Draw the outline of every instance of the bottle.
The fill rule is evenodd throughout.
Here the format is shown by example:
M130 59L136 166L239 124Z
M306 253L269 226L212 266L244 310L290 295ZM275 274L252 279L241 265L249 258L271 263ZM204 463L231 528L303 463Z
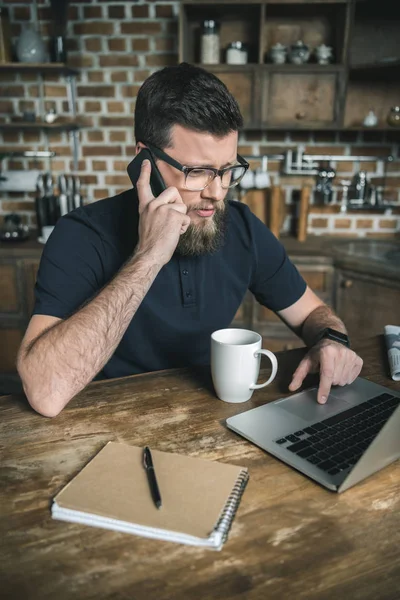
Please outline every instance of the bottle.
M11 40L10 25L8 8L4 6L0 5L0 63L6 63L11 62Z
M219 24L213 19L203 21L201 41L201 64L219 64L220 60L220 49L219 28Z
M248 53L246 45L239 41L234 41L228 45L226 54L226 58L227 64L235 64L239 65L246 64L248 59Z
M400 106L396 106L391 108L388 114L387 118L387 122L390 126L399 127L400 125Z

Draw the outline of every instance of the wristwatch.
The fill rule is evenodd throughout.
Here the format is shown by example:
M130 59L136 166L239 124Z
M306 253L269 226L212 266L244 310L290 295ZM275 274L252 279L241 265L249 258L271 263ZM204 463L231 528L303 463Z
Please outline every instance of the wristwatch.
M350 348L350 342L349 337L345 334L331 328L327 327L320 332L317 337L314 343L316 344L318 342L322 339L329 339L342 344L349 348Z

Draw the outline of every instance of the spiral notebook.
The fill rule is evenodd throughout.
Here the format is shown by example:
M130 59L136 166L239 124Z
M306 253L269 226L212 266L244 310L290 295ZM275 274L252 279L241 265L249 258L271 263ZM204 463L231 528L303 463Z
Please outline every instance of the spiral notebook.
M158 510L153 501L143 463L143 448L113 442L109 442L54 499L51 510L53 518L158 539L220 550L226 540L249 477L247 468L182 455L152 450L153 462L162 499L162 507Z

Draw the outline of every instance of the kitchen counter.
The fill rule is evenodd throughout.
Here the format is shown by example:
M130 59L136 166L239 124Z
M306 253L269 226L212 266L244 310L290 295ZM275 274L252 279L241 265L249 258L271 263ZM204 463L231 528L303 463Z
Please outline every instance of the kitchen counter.
M283 236L280 240L289 255L298 261L303 257L315 259L315 264L331 264L338 267L351 269L366 273L393 277L400 280L400 239L396 238L384 241L379 238L357 239L341 238L330 236L309 236L305 242L299 242L295 237ZM30 239L22 242L0 242L0 257L27 257L40 258L44 246L36 241L36 235L33 231Z

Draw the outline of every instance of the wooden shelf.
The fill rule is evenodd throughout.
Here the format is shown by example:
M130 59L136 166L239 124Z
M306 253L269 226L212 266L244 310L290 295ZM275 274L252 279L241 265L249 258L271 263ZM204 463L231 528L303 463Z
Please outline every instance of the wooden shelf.
M234 65L225 63L213 64L203 64L199 63L195 65L197 66L216 73L223 71L236 72L241 72L250 70L254 70L283 73L291 72L300 73L339 73L344 72L345 68L343 65L337 64L322 65L315 63L307 63L300 65L288 63L281 64L267 63L249 63L242 65Z
M362 77L371 76L375 78L383 78L392 77L400 74L400 59L395 59L397 60L380 61L376 63L370 63L354 65L349 65L350 77L355 77L359 76Z
M65 121L55 122L50 124L41 122L26 122L22 121L20 122L4 123L0 123L0 130L7 131L31 130L64 131L71 131L78 130L84 126L83 122L71 121Z
M79 71L71 68L65 64L61 63L26 63L13 62L9 63L0 64L0 73L12 73L29 72L45 74L57 74L67 76L75 76L79 74Z

